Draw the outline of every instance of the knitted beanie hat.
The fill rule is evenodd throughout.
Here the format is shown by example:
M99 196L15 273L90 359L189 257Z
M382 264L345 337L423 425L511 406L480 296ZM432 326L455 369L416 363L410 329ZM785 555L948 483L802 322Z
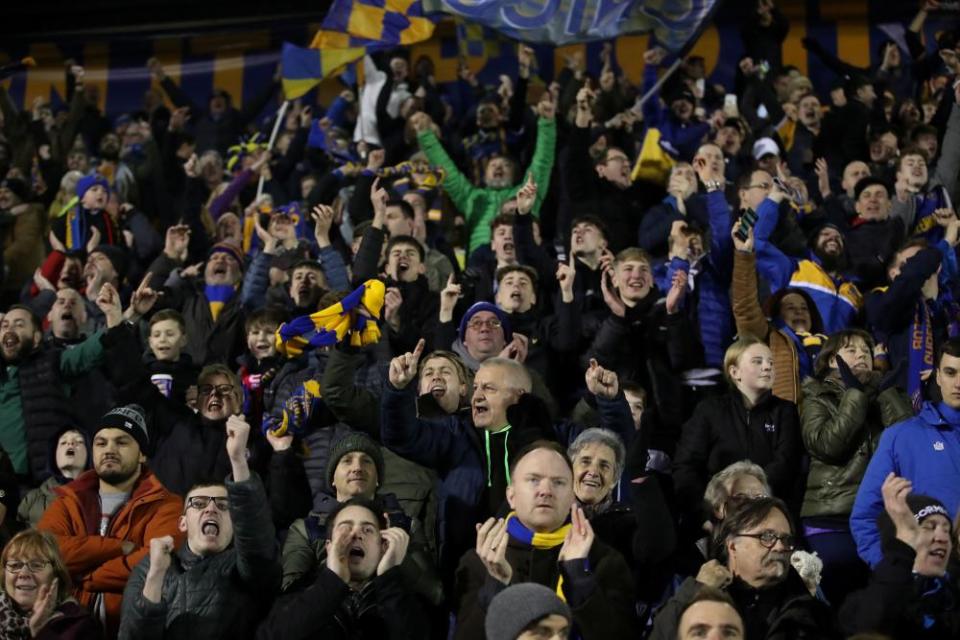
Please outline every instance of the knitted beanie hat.
M143 408L135 404L116 407L102 417L98 428L94 435L101 430L110 428L123 430L137 441L142 453L146 454L149 446L149 437Z
M567 605L551 589L536 583L522 583L507 587L493 598L486 614L485 627L487 640L515 640L529 625L551 614L558 614L571 621L571 613Z
M486 311L496 315L502 326L505 342L510 343L513 337L512 330L508 316L504 311L492 303L484 301L480 301L475 303L467 309L462 318L459 327L459 337L462 343L464 341L467 327L471 318L478 312Z
M906 499L907 504L918 524L922 524L925 519L934 515L940 515L946 518L951 525L952 531L952 519L949 512L941 501L933 497L921 494L909 494ZM881 546L886 549L896 536L896 527L888 514L883 510L877 520L878 529L881 537Z
M110 189L109 183L103 175L95 173L84 176L78 180L76 188L76 194L79 199L82 200L86 192L95 185L101 185L109 195Z
M328 485L333 488L334 473L341 458L348 453L359 451L369 455L374 462L377 472L377 479L379 484L383 483L385 475L385 465L382 452L376 442L366 434L359 432L352 432L341 438L332 448L328 461L326 472Z

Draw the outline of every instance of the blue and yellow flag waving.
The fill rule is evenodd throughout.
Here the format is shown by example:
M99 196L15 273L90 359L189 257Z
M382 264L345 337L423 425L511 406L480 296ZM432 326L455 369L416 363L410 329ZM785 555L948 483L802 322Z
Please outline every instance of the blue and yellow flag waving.
M337 303L310 315L297 317L279 327L275 339L278 352L288 357L296 357L306 350L319 347L332 346L345 339L349 339L350 344L354 346L363 346L379 342L380 332L377 321L384 303L385 287L383 281L371 279Z
M281 56L282 68L282 83L285 99L293 100L304 95L321 81L342 67L362 57L365 51L363 47L325 48L321 50L314 48L309 49L298 47L289 43L284 43Z
M334 0L329 11L311 45L315 48L330 49L342 49L350 47L383 48L412 44L430 39L440 15L427 15L422 5L422 0Z

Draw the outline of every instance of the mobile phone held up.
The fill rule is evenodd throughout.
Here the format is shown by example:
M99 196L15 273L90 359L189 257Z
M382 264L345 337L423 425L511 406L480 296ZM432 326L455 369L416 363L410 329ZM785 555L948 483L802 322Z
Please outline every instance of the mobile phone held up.
M748 208L741 211L740 223L738 229L734 232L737 238L744 242L748 239L750 230L753 228L757 220L757 213L752 209Z

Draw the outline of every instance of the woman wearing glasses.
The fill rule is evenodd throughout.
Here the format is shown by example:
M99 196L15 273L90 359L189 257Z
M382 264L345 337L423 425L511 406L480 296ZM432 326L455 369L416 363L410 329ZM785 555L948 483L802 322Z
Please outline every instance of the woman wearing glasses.
M4 588L0 600L0 637L12 640L29 638L91 640L101 638L100 629L91 616L70 596L71 586L69 575L54 538L49 533L31 530L18 533L5 547L0 558L4 573Z

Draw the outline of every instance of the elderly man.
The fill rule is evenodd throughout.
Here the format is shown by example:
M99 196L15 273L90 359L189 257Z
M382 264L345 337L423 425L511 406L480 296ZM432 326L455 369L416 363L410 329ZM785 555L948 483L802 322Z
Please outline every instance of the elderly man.
M117 407L103 417L93 439L92 454L94 468L81 474L72 482L55 490L59 496L41 518L37 529L51 532L56 538L68 570L76 585L75 594L81 604L89 609L105 626L108 638L117 638L123 589L131 573L131 567L149 555L151 540L168 536L179 541L182 537L176 526L182 501L162 484L145 464L149 438L142 410L135 405Z
M498 357L486 360L475 375L470 416L451 416L440 419L428 420L416 415L415 395L409 384L415 378L423 344L422 340L415 351L393 359L381 401L381 434L384 444L396 453L436 471L440 477L441 567L451 567L473 542L471 524L499 512L511 474L509 462L511 455L532 441L553 438L568 444L583 428L572 423L550 424L542 402L530 394L532 383L526 367L512 360ZM628 408L620 390L616 375L593 362L586 374L587 389L596 395L602 425L630 438L633 430Z
M286 640L322 637L336 640L354 638L374 640L384 638L409 639L429 637L424 613L406 584L400 566L406 556L409 537L401 528L388 526L379 504L365 497L354 497L340 504L329 516L325 537L326 561L314 582L306 589L282 598L275 604L269 617L260 628L257 637L263 640L282 639Z
M732 599L743 620L747 638L788 637L839 638L836 622L827 604L811 596L801 577L791 566L790 557L796 545L793 525L789 517L786 505L777 498L759 497L742 503L738 509L726 515L715 537L717 559L704 563L695 579L689 577L656 616L651 640L672 640L677 637L681 614L703 586L725 590Z
M186 535L186 542L175 550L173 537L168 535L150 539L150 554L136 566L124 591L120 638L251 638L271 592L279 589L280 569L274 539L274 530L265 491L259 478L250 471L246 457L250 426L242 416L234 415L227 420L226 452L233 472L224 483L201 483L190 489L185 498L183 514L178 520L178 530Z
M512 465L506 495L511 510L506 518L490 518L477 527L475 549L464 554L457 572L457 623L455 638L462 640L484 637L483 624L485 613L493 597L507 586L527 582L539 583L556 591L568 603L579 635L586 640L633 637L637 623L634 613L633 584L629 568L621 555L595 538L592 526L580 506L575 506L573 469L562 448L553 442L537 441L518 452Z
M186 225L174 225L167 230L164 251L151 265L148 270L152 275L149 285L153 290L163 290L164 294L157 308L174 308L182 314L187 324L188 343L185 350L195 363L204 364L211 362L233 363L244 350L244 310L239 293L243 258L240 248L229 242L216 243L209 251L203 270L202 283L188 279L181 273L174 277L170 286L164 287L174 270L185 265L191 230Z

